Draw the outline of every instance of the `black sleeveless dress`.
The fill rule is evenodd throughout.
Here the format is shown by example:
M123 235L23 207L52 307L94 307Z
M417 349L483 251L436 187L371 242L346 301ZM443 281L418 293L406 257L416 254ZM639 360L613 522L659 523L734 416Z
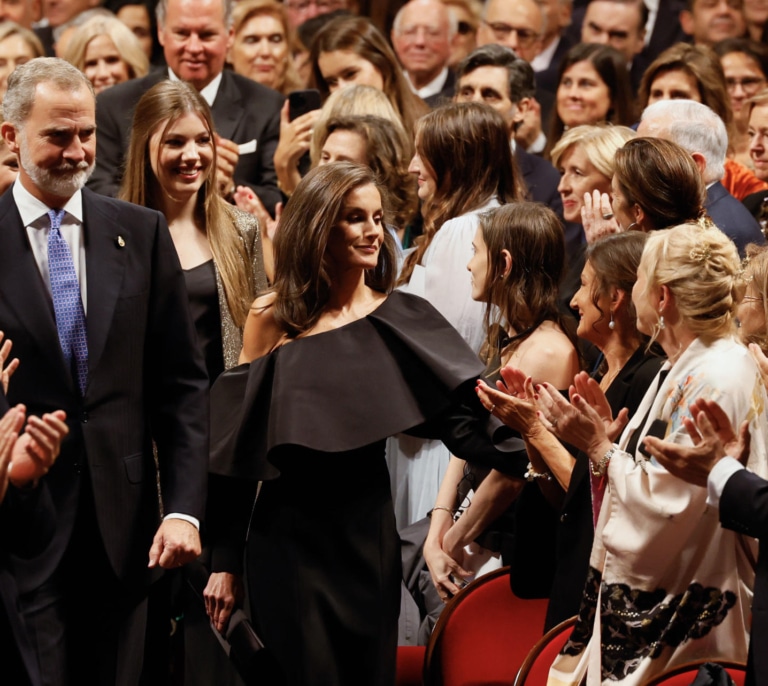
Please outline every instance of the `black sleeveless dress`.
M525 471L525 461L498 451L490 437L497 426L478 402L474 386L483 366L461 337L425 299L395 291L370 315L334 330L295 340L263 357L224 373L212 391L212 471L234 477L233 484L256 479L265 481L251 518L247 547L247 577L253 619L264 642L280 663L289 684L374 686L394 683L401 572L399 546L384 455L384 440L399 431L443 440L454 453L519 476Z

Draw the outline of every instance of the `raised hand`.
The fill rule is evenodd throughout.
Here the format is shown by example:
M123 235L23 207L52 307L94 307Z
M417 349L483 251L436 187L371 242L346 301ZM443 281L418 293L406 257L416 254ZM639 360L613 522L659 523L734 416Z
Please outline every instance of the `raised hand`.
M750 451L750 442L749 425L747 421L743 422L737 436L727 416L716 402L705 400L697 400L691 407L692 419L684 416L683 423L695 445L686 446L648 436L644 440L645 449L670 473L688 482L699 486L706 487L709 474L716 463L726 455L732 456L746 464Z
M601 194L599 190L595 190L591 193L585 193L581 213L582 223L587 243L590 244L607 235L617 233L621 230L614 217L609 196L605 192Z

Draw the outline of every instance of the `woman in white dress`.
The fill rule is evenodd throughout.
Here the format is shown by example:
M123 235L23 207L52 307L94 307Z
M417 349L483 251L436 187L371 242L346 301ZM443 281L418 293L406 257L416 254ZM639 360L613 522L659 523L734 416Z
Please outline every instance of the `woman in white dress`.
M472 256L472 245L481 213L505 203L522 199L521 182L517 175L511 151L507 127L499 114L487 106L474 103L453 103L427 114L417 122L415 137L416 153L408 170L417 175L424 222L424 234L414 241L415 247L405 260L397 285L403 290L424 297L453 325L472 348L479 353L484 337L484 304L473 300L471 281L466 266ZM424 517L433 505L450 457L448 450L439 442L399 436L388 441L387 456L399 530Z

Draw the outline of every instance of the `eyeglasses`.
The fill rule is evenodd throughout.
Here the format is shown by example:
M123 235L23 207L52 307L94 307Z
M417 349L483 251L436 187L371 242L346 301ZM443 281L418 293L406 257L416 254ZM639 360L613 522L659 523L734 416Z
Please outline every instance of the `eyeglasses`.
M757 92L765 83L765 79L757 77L746 77L741 79L735 78L726 78L726 84L728 91L733 91L740 85L744 92L751 95Z
M531 46L539 38L539 34L531 29L514 27L501 22L495 22L491 23L483 21L483 23L490 28L497 40L502 41L507 41L513 32L517 35L517 42L520 47L526 48Z

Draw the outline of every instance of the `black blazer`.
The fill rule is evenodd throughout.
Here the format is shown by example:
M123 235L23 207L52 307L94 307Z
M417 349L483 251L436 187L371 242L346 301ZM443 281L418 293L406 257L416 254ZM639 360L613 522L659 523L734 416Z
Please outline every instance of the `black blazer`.
M746 470L741 470L732 475L726 483L720 501L720 521L722 526L746 535L758 538L760 542L755 581L752 613L751 638L749 650L746 682L747 686L752 686L768 683L768 654L762 650L768 635L768 549L768 481Z
M761 245L765 244L765 238L757 221L741 202L731 195L723 185L718 181L707 189L705 208L708 214L718 227L735 243L741 257L744 258L746 245L750 243Z
M50 543L34 560L19 563L17 579L22 592L36 588L55 570L71 537L82 480L88 478L104 547L119 580L136 585L147 581L147 555L160 518L152 440L156 442L165 512L183 513L202 519L204 511L208 442L207 378L188 308L183 276L164 218L160 213L83 190L83 227L87 281L86 303L89 353L87 387L82 398L62 357L50 295L41 277L11 191L0 198L0 328L14 342L14 353L23 360L9 388L9 403L24 402L32 415L63 408L70 431L63 443L60 456L44 480L51 494L56 512L55 532Z
M257 140L256 152L241 155L234 176L236 183L251 186L270 212L282 198L278 189L273 157L279 138L280 112L284 99L278 92L225 69L211 112L218 134L239 144ZM97 139L96 168L88 184L89 188L103 195L116 196L121 182L126 153L129 147L134 110L141 96L150 88L168 77L167 68L152 72L143 78L131 80L108 89L98 96L96 109Z
M557 544L557 566L546 618L546 630L570 617L578 614L588 570L594 534L591 491L589 475L589 458L583 453L579 453L576 458L568 489L561 508ZM646 353L644 344L633 355L620 371L605 394L615 416L625 406L632 417L649 387L665 359Z

